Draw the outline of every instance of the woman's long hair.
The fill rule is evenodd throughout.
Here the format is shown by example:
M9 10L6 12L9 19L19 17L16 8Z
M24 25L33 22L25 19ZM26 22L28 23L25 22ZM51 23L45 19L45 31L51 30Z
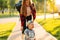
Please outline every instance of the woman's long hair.
M25 4L27 0L23 0L21 10L22 8L21 12L25 17L27 14L27 9L26 4ZM29 6L31 6L31 1L29 0Z

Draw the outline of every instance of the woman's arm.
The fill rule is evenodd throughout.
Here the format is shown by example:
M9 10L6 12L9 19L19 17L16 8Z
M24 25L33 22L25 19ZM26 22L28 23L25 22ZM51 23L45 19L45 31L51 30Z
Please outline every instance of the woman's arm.
M34 3L32 5L32 10L33 20L35 20L36 16L36 9Z
M22 13L22 7L20 10L20 14L21 26L21 30L23 30L24 22L25 18L23 14Z
M23 26L23 22L22 19L23 21L22 16L23 16L22 13L22 8L21 6L20 13L20 14L21 26Z

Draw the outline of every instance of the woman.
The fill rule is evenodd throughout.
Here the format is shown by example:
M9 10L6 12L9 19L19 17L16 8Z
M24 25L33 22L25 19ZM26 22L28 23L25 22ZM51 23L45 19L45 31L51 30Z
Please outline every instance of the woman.
M23 0L22 3L21 9L20 10L20 14L21 24L22 34L24 34L24 32L27 27L26 26L26 22L33 19L33 22L35 20L36 16L36 12L33 2L32 5L30 0ZM33 18L32 19L32 17L33 17Z

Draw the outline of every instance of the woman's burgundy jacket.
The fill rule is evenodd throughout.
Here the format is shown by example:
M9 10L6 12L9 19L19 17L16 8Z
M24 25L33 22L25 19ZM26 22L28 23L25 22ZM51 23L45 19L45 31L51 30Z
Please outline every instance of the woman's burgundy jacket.
M20 14L21 25L23 28L24 24L25 16L22 14ZM30 7L32 11L33 20L35 20L36 16L36 9L33 10L32 7ZM33 6L35 5L33 4L32 4Z

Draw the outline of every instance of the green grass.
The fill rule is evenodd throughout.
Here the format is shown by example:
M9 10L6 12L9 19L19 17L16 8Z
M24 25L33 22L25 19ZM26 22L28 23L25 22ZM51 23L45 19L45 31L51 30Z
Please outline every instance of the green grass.
M0 18L12 17L19 17L19 13L18 12L14 12L10 13L8 12L3 13L5 14L0 13Z
M3 36L5 37L0 37L0 40L7 40L8 36Z
M16 24L15 22L9 22L7 23L6 23L2 24L4 23L0 24L0 40L7 40L7 38L10 34L12 30Z
M54 19L50 18L52 19L45 19L47 20L40 19L36 19L37 22L41 25L42 25L45 30L50 33L54 36L59 40L60 40L60 19L58 18Z
M4 16L0 15L0 18L4 18L15 17L20 17L17 15L2 15Z

